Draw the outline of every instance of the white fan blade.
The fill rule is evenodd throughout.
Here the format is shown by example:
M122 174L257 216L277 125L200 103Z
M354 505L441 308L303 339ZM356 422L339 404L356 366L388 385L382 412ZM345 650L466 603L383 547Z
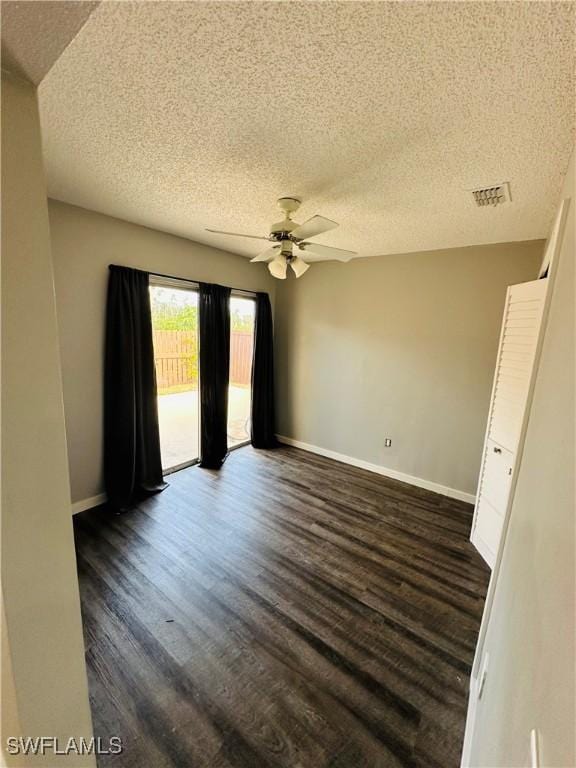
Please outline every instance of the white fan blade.
M254 262L264 262L268 261L273 258L278 254L279 245L275 245L265 250L249 261Z
M311 218L291 231L290 236L298 240L303 240L323 233L339 226L337 223L319 215L316 215Z
M311 262L327 260L335 260L343 262L349 261L353 256L357 255L357 252L350 251L314 243L300 243L299 248L305 251L305 257L306 261Z
M206 228L206 231L217 234L232 236L243 237L254 239L265 240L269 240L269 238L267 237L250 235L246 234L229 232L222 231Z

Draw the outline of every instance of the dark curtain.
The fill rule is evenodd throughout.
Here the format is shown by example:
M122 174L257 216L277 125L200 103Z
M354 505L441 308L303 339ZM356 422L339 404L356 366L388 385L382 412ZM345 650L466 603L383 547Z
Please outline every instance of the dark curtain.
M256 448L274 448L277 444L275 433L274 380L273 341L272 311L268 294L258 293L256 301L255 336L252 373L252 398L251 443Z
M230 353L230 288L211 284L200 283L199 324L200 348L199 352L200 362L201 449L200 466L204 468L219 469L225 460L228 451L227 438L228 396Z
M146 272L110 265L107 301L104 398L104 458L105 484L109 502L116 510L126 510L143 498L166 487L163 481L160 448L151 314L149 292L149 276Z

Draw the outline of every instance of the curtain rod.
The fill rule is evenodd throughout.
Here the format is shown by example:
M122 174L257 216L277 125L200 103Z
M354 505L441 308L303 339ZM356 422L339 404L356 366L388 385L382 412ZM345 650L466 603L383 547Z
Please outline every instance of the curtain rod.
M148 272L145 270L138 270L141 271L145 271L148 275L165 278L167 279L185 282L189 282L199 286L200 281L193 280L188 278L184 278L172 275L164 274L162 273ZM251 291L246 289L242 289L231 287L230 290L235 292L239 292L248 294L254 296L258 293L255 291ZM109 264L109 268L116 265Z

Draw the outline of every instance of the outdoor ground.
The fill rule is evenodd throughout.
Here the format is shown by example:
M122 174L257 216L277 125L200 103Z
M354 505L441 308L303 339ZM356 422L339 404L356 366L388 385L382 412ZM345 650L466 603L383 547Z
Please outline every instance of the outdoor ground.
M197 458L199 454L198 403L198 390L188 390L188 391L158 396L158 407L160 427L160 437L163 469L168 469ZM250 387L229 386L229 409L228 440L229 448L249 439Z

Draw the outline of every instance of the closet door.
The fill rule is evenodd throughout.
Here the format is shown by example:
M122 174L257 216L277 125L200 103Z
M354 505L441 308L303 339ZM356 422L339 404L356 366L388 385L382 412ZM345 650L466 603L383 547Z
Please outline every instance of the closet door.
M508 287L495 374L471 540L490 566L494 565L507 513L511 487L532 383L545 303L548 278Z

